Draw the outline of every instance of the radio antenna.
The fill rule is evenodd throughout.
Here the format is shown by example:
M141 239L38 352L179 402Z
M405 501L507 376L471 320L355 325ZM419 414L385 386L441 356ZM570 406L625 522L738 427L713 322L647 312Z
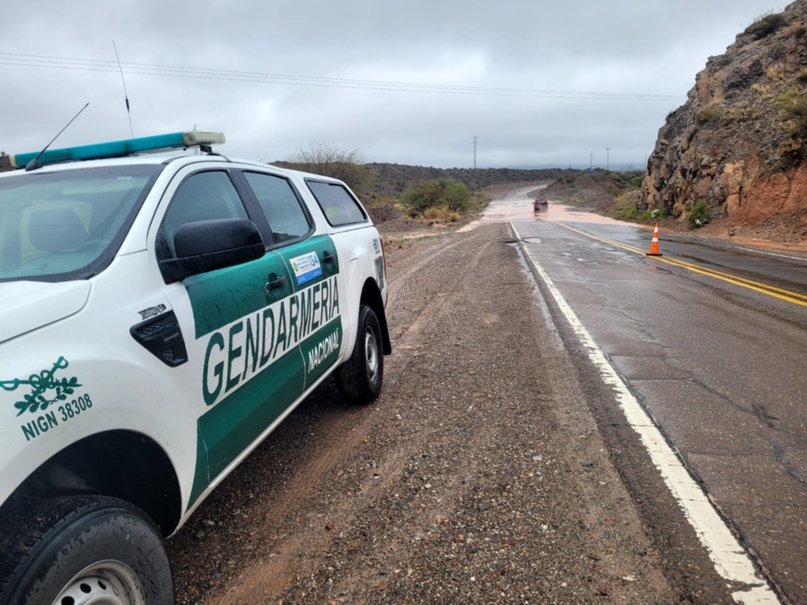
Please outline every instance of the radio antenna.
M40 158L50 146L90 104L88 101L78 112L53 138L37 155L36 157L29 161L26 165L25 170L28 171L34 170L41 167L39 160Z
M125 99L125 104L127 112L130 129L130 133L132 138L134 137L131 114L130 108L130 104L123 71L114 39L113 41L113 47L115 54L121 77L123 86Z

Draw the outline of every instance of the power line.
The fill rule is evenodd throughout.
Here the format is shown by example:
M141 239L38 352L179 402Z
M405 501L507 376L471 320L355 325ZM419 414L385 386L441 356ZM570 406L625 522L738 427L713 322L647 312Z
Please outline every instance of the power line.
M580 91L563 91L536 89L452 85L314 76L178 66L131 62L124 62L119 65L114 61L16 53L0 52L0 65L34 68L46 68L98 72L116 72L125 68L127 73L159 77L206 79L351 89L363 89L423 93L488 96L532 97L545 98L633 101L663 100L678 99L677 95Z

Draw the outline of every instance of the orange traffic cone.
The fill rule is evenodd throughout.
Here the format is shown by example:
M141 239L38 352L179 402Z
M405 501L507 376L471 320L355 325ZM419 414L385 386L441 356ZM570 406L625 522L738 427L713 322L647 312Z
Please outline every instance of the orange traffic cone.
M656 223L654 229L652 237L650 249L645 255L652 256L663 256L660 252L659 245L659 228L658 223Z

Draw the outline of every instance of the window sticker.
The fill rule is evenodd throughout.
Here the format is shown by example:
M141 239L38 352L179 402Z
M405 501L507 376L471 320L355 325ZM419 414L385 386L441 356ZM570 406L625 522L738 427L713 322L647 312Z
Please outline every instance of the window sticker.
M290 263L295 276L297 285L301 285L315 279L323 274L322 268L316 252L312 251L304 255L298 256L290 259Z

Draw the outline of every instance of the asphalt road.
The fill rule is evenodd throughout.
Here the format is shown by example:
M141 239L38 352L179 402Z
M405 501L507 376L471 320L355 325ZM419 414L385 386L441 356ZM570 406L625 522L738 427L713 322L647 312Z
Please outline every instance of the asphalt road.
M784 602L807 603L807 413L807 260L790 253L757 252L689 237L661 236L661 259L643 256L650 244L650 231L627 224L586 222L584 215L533 218L528 199L523 201L523 219L514 222L515 229L636 397L650 415L739 538L764 571ZM562 324L564 320L554 311L552 321Z

